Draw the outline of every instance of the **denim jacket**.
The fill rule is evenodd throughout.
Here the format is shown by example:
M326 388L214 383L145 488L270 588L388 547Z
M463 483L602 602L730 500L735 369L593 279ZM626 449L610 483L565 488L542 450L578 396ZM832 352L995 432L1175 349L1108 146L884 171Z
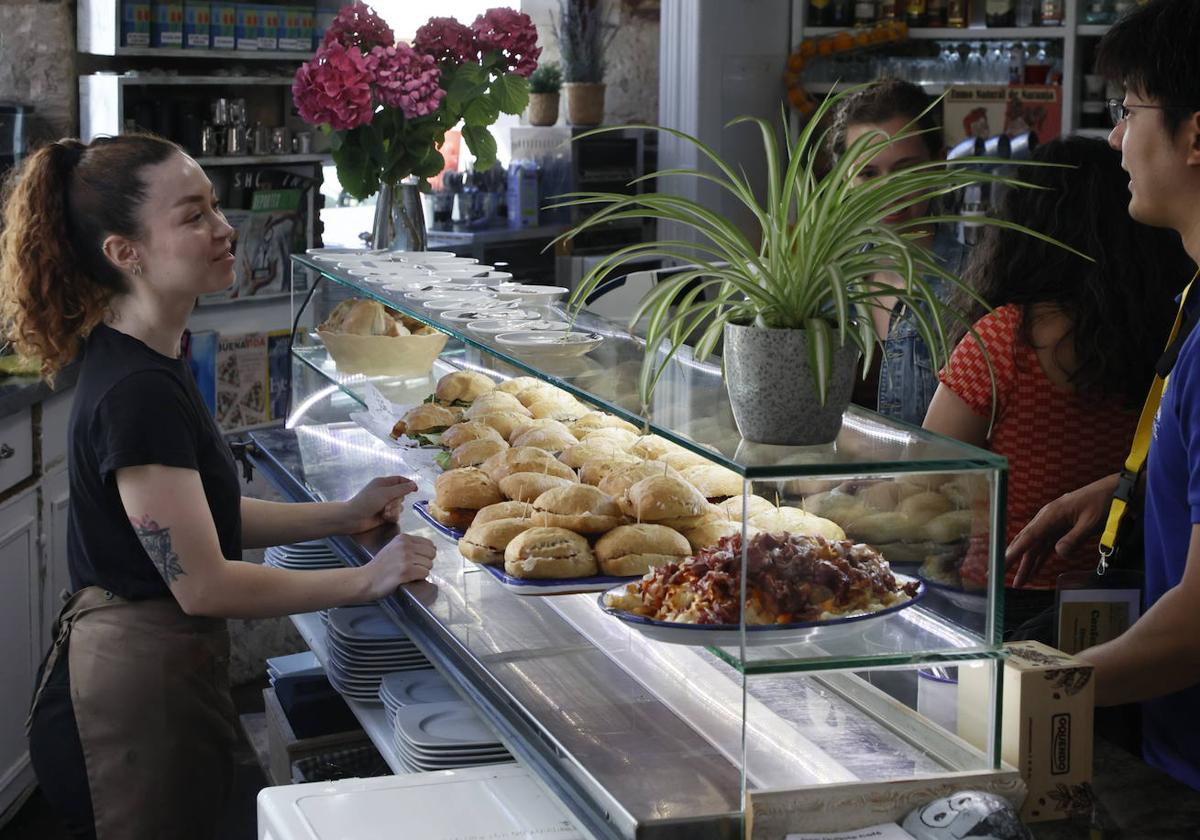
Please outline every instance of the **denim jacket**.
M918 332L915 322L903 304L898 304L891 315L888 335L883 343L878 392L878 411L882 414L917 426L921 425L938 384L937 370L933 367L930 350ZM966 260L967 248L955 238L953 226L938 225L932 249L935 256L948 272L959 275ZM936 277L926 276L939 298L945 301L951 290L946 282Z

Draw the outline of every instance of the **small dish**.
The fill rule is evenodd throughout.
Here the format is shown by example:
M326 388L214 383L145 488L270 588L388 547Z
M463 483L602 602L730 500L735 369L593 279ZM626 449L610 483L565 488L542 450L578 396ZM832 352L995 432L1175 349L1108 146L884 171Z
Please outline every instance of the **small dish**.
M407 263L440 260L457 258L459 256L451 251L401 251L391 252L389 256L389 261L396 262Z
M517 284L504 284L497 288L497 293L502 299L513 300L519 300L526 304L533 305L550 305L570 292L566 287Z
M459 296L450 296L446 297L427 300L422 303L424 308L435 311L471 308L487 308L487 301L495 299L476 296L469 297Z
M478 270L481 266L471 268L457 268L441 270L436 270L437 276L450 280L457 281L467 280L484 283L494 287L501 283L512 279L512 275L507 272L494 271L486 269Z
M433 292L444 290L448 286L448 282L435 277L429 277L419 280L408 280L400 282L390 282L383 285L384 290L406 293Z
M491 317L486 319L472 321L467 323L467 330L485 335L492 336L504 333L531 329L535 322L506 318Z
M522 355L550 357L572 357L585 355L600 346L604 339L602 335L588 332L526 329L512 332L496 334L495 339L498 344Z
M493 307L475 307L465 309L443 310L440 315L441 320L451 323L471 325L481 321L497 321L508 326L498 330L511 329L520 324L540 318L540 314L528 310L512 309L505 309Z

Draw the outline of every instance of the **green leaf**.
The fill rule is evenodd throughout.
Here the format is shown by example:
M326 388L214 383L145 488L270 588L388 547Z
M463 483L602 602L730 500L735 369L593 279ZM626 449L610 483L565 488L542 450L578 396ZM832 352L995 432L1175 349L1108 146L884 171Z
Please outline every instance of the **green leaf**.
M500 76L492 83L491 94L500 110L505 113L515 115L522 113L529 103L529 83L527 79L512 73L507 73Z
M466 125L485 128L495 122L499 115L499 108L492 96L485 94L471 100L464 109L463 116Z
M470 150L476 156L475 167L478 171L488 169L496 162L497 148L496 140L486 128L467 125L463 127L462 135Z
M822 319L809 319L805 325L805 331L808 350L808 357L819 404L825 406L833 364L833 336L828 322Z

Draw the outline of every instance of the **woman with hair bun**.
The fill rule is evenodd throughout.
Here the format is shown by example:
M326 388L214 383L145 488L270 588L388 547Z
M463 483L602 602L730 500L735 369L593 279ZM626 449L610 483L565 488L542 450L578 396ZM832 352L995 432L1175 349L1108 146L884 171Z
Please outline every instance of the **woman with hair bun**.
M59 618L30 716L30 754L43 791L78 838L213 838L231 778L236 723L227 680L229 641L224 619L278 616L383 598L404 583L425 578L436 552L430 541L400 534L361 568L298 572L240 562L242 549L364 532L396 521L404 497L416 487L405 477L378 478L345 502L287 505L242 497L232 456L181 355L181 337L197 296L227 287L234 279L234 232L218 207L212 185L199 165L172 142L133 133L94 141L61 140L37 151L10 177L0 238L0 323L17 350L39 360L46 379L78 357L80 365L69 429L68 560L73 594Z

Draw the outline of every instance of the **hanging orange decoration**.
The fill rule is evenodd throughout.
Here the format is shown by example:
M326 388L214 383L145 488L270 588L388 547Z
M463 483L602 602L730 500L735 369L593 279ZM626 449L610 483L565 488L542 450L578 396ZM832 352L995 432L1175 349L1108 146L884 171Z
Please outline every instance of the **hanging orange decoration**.
M804 39L788 58L784 75L789 103L804 115L816 109L816 103L805 89L802 76L805 66L815 58L822 58L844 53L871 48L881 44L905 40L908 36L908 26L903 20L885 20L868 27L859 27Z

